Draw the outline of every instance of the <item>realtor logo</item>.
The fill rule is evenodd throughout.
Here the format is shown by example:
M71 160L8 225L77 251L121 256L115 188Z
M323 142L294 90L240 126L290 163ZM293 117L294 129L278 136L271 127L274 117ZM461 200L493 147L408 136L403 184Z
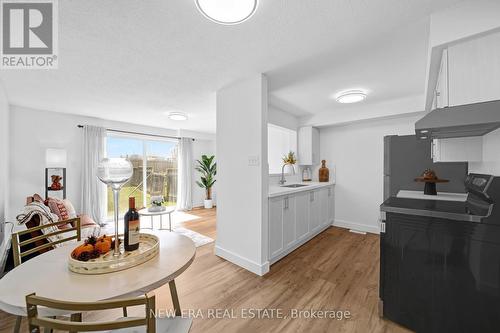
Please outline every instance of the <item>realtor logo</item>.
M23 1L5 0L1 0L1 15L2 22L1 26L2 30L1 35L2 39L1 44L1 69L46 69L57 68L57 45L58 39L57 31L58 27L57 22L57 0L27 0Z

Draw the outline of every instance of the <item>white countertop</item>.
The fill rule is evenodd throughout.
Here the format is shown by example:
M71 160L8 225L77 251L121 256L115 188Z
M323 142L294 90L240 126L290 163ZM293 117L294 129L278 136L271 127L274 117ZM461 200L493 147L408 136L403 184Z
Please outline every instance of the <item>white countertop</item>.
M269 186L269 192L268 196L269 198L301 192L319 188L324 187L330 186L336 184L333 181L329 182L317 182L311 181L313 182L295 182L285 183L284 185L302 184L307 186L300 187L296 188L292 188L284 187L280 185L273 185L275 184Z
M457 193L441 192L437 192L437 195L425 195L422 191L400 190L397 195L397 197L402 198L422 199L433 200L437 200L456 201L465 202L467 198L467 193Z

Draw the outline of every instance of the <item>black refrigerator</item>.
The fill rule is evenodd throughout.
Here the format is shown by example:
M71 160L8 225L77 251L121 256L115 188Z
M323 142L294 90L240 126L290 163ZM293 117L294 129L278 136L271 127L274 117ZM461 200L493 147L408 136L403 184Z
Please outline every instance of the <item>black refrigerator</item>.
M464 182L468 173L468 162L450 162L434 163L431 154L431 140L418 140L415 135L398 136L398 135L384 136L384 201L391 196L396 196L400 190L414 190L423 192L424 184L415 182L414 179L422 174L425 169L433 169L439 178L448 179L449 183L438 184L438 192L444 192L465 193Z

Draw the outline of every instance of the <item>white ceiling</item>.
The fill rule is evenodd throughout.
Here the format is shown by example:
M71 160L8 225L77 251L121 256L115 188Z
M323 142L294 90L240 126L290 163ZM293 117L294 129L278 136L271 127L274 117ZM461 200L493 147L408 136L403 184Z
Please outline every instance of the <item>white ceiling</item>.
M428 16L431 12L450 6L459 0L261 0L257 13L247 22L234 26L218 25L204 18L198 11L193 0L113 0L65 0L59 2L59 70L5 70L0 73L11 104L47 110L79 114L155 126L210 132L215 132L215 91L230 83L256 73L266 73L269 78L272 104L300 116L324 112L349 112L341 108L328 96L342 89L362 87L372 91L366 103L376 103L382 100L423 94L424 90ZM186 122L168 121L164 111L183 110L191 118Z

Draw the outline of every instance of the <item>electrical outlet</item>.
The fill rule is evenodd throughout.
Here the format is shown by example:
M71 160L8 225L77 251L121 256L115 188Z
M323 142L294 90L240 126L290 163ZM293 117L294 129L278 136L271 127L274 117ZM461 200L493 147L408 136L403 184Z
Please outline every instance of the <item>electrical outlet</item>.
M251 155L249 156L248 157L248 166L259 166L260 164L260 160L258 155Z

